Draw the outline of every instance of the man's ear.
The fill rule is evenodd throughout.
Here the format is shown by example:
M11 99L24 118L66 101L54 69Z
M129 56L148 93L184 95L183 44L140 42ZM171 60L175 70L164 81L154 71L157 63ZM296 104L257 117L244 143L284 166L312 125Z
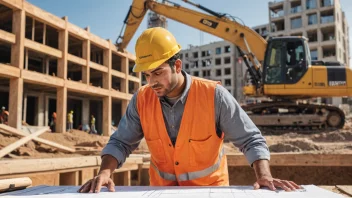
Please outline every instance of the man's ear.
M178 58L175 62L174 67L175 65L175 69L177 73L180 73L182 69L182 61L179 59Z

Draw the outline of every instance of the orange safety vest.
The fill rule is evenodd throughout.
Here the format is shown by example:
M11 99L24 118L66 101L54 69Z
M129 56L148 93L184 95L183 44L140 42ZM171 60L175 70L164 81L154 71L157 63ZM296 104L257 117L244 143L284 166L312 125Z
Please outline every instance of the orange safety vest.
M150 182L151 186L166 186L170 185L189 186L211 186L229 186L227 162L223 147L223 134L220 139L216 133L214 99L215 89L217 83L213 81L192 77L191 86L187 98L175 147L173 147L165 126L161 105L159 99L151 88L147 85L140 88L137 98L137 107L143 131L151 156L151 162L149 170Z

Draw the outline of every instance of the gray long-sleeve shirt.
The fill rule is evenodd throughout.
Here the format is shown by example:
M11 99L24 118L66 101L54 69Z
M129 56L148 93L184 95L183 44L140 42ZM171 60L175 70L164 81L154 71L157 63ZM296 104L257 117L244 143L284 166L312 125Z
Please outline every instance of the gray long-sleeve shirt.
M224 132L224 138L231 142L243 152L250 165L255 161L261 159L270 159L270 153L264 138L259 130L240 106L232 95L221 85L217 85L215 91L215 117L217 133ZM137 97L138 91L133 96L128 106L125 114L120 121L118 128L111 136L109 141L103 150L101 156L106 155L110 155L116 158L118 162L118 168L122 166L129 154L138 147L141 140L144 137L137 108ZM191 83L191 76L182 70L182 72L186 81L185 89L179 99L171 106L164 98L160 98L161 105L166 128L172 143L175 143L180 125L184 109Z

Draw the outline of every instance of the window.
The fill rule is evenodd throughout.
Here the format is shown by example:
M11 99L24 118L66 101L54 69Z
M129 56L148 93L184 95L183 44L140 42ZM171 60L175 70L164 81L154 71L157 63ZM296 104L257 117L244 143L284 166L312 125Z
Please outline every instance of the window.
M185 57L188 58L188 53L185 53Z
M231 68L225 68L225 75L230 75L231 73Z
M185 65L185 69L189 69L189 64L187 62Z
M180 56L180 59L183 59L183 54L181 52Z
M306 3L306 9L313 9L317 7L317 5L316 0L307 0Z
M325 7L334 5L334 0L321 0L321 7Z
M199 76L199 72L197 71L196 70L193 74L193 76Z
M221 58L217 58L216 60L215 58L215 65L221 65Z
M210 77L210 70L204 70L203 73L203 77Z
M219 47L217 48L216 49L216 53L217 55L221 54L221 48Z
M316 14L312 14L308 15L308 25L311 25L319 23L318 22L317 14L315 13Z
M192 56L193 54L193 58L198 58L198 52L193 52Z
M312 60L318 60L318 52L316 48L315 50L311 50L310 52Z
M209 50L204 51L200 52L202 53L202 57L210 56L211 55L211 51Z
M221 76L221 69L217 69L216 72L216 76Z
M225 57L224 60L224 64L228 64L231 63L231 58L229 57Z
M225 86L231 86L231 79L225 79Z
M278 84L282 83L281 73L281 66L280 68L281 62L281 48L283 44L281 41L272 41L274 42L270 43L268 50L268 52L269 50L268 57L266 60L266 64L265 70L266 68L265 75L265 82L271 84Z
M291 29L294 29L302 27L302 19L300 16L299 18L295 18L291 19Z
M225 51L224 49L225 53L227 53L231 52L231 47L229 46L225 46Z

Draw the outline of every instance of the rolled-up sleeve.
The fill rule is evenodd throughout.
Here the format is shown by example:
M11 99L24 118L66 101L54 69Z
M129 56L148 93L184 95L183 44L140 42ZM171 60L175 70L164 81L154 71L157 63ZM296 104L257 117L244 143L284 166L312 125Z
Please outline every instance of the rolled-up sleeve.
M241 107L233 96L221 85L217 85L215 93L215 105L216 119L217 125L224 134L224 138L229 141L233 143L245 156L248 162L251 166L256 160L265 159L270 160L270 153L265 140L260 131Z
M118 169L122 166L128 156L138 147L140 142L143 137L143 133L137 108L136 104L137 102L137 97L138 91L133 96L126 110L126 112L121 119L117 129L111 136L107 144L102 151L101 156L102 157L105 155L110 155L114 157L118 162Z

